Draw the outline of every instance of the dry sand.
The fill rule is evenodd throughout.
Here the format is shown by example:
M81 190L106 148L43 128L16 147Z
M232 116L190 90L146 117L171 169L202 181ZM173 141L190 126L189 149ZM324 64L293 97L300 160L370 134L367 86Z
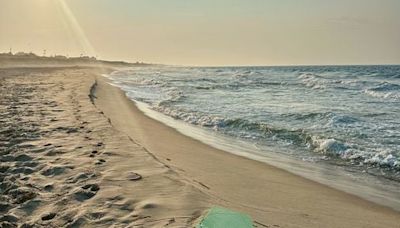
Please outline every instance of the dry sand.
M101 69L72 67L68 68L16 68L0 69L0 227L192 227L211 205L219 205L247 213L255 219L257 227L400 227L400 213L294 175L270 166L215 149L181 134L174 130L146 116L118 89L109 85L106 78L99 76Z

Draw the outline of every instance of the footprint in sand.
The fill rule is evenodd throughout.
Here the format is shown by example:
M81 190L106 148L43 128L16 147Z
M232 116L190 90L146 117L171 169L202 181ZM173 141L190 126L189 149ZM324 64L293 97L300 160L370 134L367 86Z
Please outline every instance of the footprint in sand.
M44 190L48 192L50 192L54 189L54 185L52 184L47 184L44 186Z
M66 227L69 228L77 227L81 227L88 222L88 219L84 217L78 217L77 219L69 221L71 222L67 224Z
M91 140L93 139L88 136L83 137L86 139L84 140Z
M10 168L10 166L6 165L0 164L0 173L6 173Z
M14 216L16 215L9 214L8 215L4 215L0 217L0 222L4 223L3 224L5 223L9 223L14 224L19 220L18 217ZM10 226L5 226L0 224L0 227L8 227ZM10 227L14 227L16 226L12 226Z
M142 176L141 175L134 172L129 172L127 176L128 180L133 181L137 181L142 179Z
M47 176L55 176L63 174L67 168L72 169L74 168L70 166L63 167L59 166L53 166L55 167L51 167L46 169L41 172L42 175Z
M21 154L17 156L16 156L14 160L15 161L23 161L21 162L29 161L33 160L33 158L25 154Z
M36 170L29 167L15 167L17 168L13 168L10 173L15 174L24 174L26 175L34 173Z
M69 183L77 183L83 181L85 181L91 178L94 178L96 175L94 173L88 172L81 172L83 173L79 173L75 176L68 178L67 181Z
M0 202L0 212L2 213L8 211L11 207L11 206L9 203L5 202Z
M97 165L102 165L103 163L99 161L98 161L94 164Z
M14 189L13 189L8 192L9 195L13 198L15 203L20 204L35 198L37 195L37 193L36 193L31 189L23 187L20 188Z
M98 159L98 161L94 164L96 165L100 165L106 162L106 160L102 159Z
M84 201L89 199L96 195L96 194L100 189L99 185L97 184L87 184L83 186L75 192L75 198L79 201Z
M45 221L52 220L57 214L52 212L47 214L46 214L41 217L42 220Z

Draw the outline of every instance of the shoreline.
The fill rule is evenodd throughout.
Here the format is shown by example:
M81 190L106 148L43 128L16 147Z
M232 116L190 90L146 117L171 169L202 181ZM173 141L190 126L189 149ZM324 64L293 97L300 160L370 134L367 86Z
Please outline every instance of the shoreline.
M129 96L129 91L119 85L119 83L116 84L111 76L114 72L119 72L122 70L117 70L107 74L103 75L110 84L122 90L126 98L135 104L138 110L152 119L163 124L192 139L197 140L215 149L238 156L257 161L283 170L290 173L332 188L345 192L363 199L395 210L400 212L400 200L399 196L400 183L387 179L382 179L372 175L347 170L343 167L325 163L315 163L305 162L286 155L276 153L270 148L263 148L263 150L247 142L238 140L211 130L202 128L184 121L172 117L152 109L148 103L135 100L135 98Z
M374 176L359 176L338 167L328 164L320 164L304 162L284 155L276 154L272 151L264 152L255 147L250 146L244 142L233 141L234 139L203 129L197 127L157 112L151 109L147 104L126 97L131 100L142 113L157 121L174 129L180 133L193 139L201 142L211 147L233 155L253 160L272 166L301 177L355 196L359 197L363 199L395 210L400 212L400 203L398 197L398 190L400 187L399 183L388 183L390 186L385 185L387 180L374 179ZM385 190L382 186L386 187Z
M97 81L96 95L99 99L94 102L109 118L114 127L124 132L168 165L183 175L194 179L203 186L213 195L219 198L232 208L249 213L256 221L262 221L267 214L271 214L274 218L279 217L278 221L285 221L290 225L300 224L310 226L310 215L321 225L335 218L345 216L350 210L353 216L367 217L365 213L375 213L388 215L392 213L394 220L400 222L399 213L390 208L370 202L361 198L290 173L270 165L235 155L212 147L180 133L176 130L149 117L139 110L135 103L128 98L123 91L107 83L106 77L98 76ZM333 208L346 208L348 212L339 212ZM366 212L359 208L369 208ZM278 215L279 211L287 215ZM370 221L363 225L371 225ZM299 207L298 203L305 204ZM283 208L292 208L287 211ZM265 202L258 201L263 198ZM327 207L321 207L322 203ZM332 213L330 216L324 213ZM343 224L349 224L342 220ZM252 185L252 189L247 188ZM234 192L231 188L236 188Z

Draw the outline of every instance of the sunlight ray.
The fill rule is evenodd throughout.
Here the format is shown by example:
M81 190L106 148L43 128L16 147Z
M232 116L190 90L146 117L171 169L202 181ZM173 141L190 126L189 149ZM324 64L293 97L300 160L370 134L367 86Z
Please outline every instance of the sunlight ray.
M75 16L68 5L65 1L66 0L57 0L56 2L58 6L61 10L61 12L63 15L63 19L65 19L64 23L65 23L71 35L75 40L82 50L81 54L90 56L94 56L97 54L96 53L92 45L86 35L84 31L77 20Z

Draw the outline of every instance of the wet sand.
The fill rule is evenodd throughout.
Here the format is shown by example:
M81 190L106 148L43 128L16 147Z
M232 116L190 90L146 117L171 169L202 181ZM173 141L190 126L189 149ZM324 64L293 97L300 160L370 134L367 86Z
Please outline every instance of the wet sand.
M53 227L192 227L211 206L218 205L247 213L253 217L257 227L400 227L400 213L393 210L305 179L265 164L220 151L184 135L146 116L118 89L108 84L106 78L99 75L105 71L99 68L60 67L56 68L16 68L0 69L0 198L0 226Z

